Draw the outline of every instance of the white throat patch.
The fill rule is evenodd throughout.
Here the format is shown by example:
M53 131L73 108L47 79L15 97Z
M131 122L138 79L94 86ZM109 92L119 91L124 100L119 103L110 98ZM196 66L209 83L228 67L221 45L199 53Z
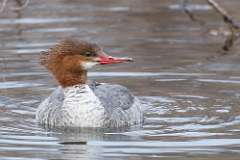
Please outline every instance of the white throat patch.
M81 62L81 66L85 69L87 69L85 70L89 69L98 64L97 62Z

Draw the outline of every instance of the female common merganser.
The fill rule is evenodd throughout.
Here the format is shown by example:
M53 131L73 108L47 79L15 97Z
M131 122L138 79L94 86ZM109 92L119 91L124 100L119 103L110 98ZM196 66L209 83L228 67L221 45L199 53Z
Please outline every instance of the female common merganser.
M90 43L83 41L79 41L75 39L66 39L61 42L40 56L41 64L47 68L52 73L59 83L60 85L51 95L40 104L37 110L36 117L38 122L48 128L61 127L117 127L128 126L136 124L141 124L143 120L143 115L139 100L130 93L127 88L119 85L111 84L98 84L94 83L89 85L87 83L87 70L97 64L111 64L132 61L130 58L121 58L109 56L103 52L103 49L96 44Z

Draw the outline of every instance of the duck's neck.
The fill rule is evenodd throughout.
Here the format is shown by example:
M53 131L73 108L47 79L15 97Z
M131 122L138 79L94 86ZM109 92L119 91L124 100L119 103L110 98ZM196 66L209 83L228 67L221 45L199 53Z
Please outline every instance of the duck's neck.
M102 107L101 104L100 100L98 99L94 93L87 84L79 84L77 85L76 85L64 88L64 95L65 99L64 101L65 105L70 106L79 106L83 107L92 108Z
M83 85L87 83L87 71L83 70L80 72L75 72L73 73L69 72L57 74L56 78L62 87L65 88L78 85Z
M92 92L87 84L77 84L77 85L66 87L64 89L65 98L68 97L78 97L82 95L85 95Z

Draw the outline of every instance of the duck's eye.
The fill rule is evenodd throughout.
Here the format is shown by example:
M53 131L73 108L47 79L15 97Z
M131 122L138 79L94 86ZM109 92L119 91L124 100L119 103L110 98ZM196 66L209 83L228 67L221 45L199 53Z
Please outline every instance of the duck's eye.
M90 56L92 56L92 53L90 52L85 52L85 55L89 57Z

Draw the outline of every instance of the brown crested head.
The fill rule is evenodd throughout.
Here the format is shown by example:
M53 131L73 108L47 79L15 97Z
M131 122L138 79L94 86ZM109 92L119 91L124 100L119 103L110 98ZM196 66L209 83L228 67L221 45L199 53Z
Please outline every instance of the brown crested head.
M62 87L66 87L75 85L80 84L85 84L87 79L87 70L97 64L109 64L120 63L133 60L130 58L121 58L109 56L105 53L103 51L101 47L94 43L90 43L85 41L81 41L74 39L69 38L62 41L47 51L42 53L40 59L41 64L47 68L55 77Z
M49 71L51 71L60 84L64 87L70 86L78 84L84 84L86 81L86 73L89 66L90 69L90 66L98 63L98 52L101 52L102 50L97 44L89 43L85 41L79 41L75 39L65 39L47 51L42 53L40 59L41 64L46 67Z

